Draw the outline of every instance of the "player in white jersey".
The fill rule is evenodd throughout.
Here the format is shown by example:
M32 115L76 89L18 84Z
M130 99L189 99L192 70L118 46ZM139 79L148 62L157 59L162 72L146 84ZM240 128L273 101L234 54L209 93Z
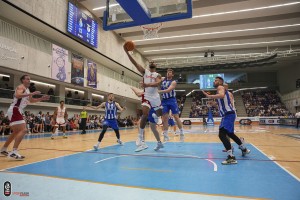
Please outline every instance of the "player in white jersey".
M23 160L25 157L19 154L17 149L27 131L26 128L26 123L23 117L24 108L26 107L28 103L32 103L39 102L45 100L49 100L49 96L45 95L40 98L33 98L32 95L40 94L39 90L32 93L30 93L29 89L28 89L30 85L30 78L28 75L24 75L20 78L21 84L16 89L14 94L13 101L9 108L7 112L8 117L10 121L10 126L12 130L12 133L8 138L1 150L1 154L17 160ZM15 141L13 147L13 151L10 152L9 153L7 149L9 145L14 139Z
M68 114L67 115L66 107L64 105L64 100L60 101L60 106L57 107L53 115L53 117L54 127L53 127L51 139L54 139L55 134L59 133L58 132L58 128L61 126L63 129L63 138L67 138L66 131L66 126Z
M132 56L129 54L124 44L124 50L130 60L136 68L143 76L143 81L141 84L144 89L144 94L142 97L142 112L143 112L140 123L139 135L141 142L142 140L141 144L136 151L142 150L147 148L147 146L144 141L144 129L146 125L149 112L152 107L155 111L155 113L153 113L153 119L154 117L156 123L161 124L162 109L161 105L160 96L158 92L158 88L156 88L160 85L161 81L161 75L156 72L156 66L154 63L150 63L149 68L149 70L143 67L134 60Z
M159 133L157 129L157 126L152 116L152 114L156 111L152 108L151 108L148 115L148 120L150 124L150 127L157 141L157 146L153 149L156 151L157 151L162 148L164 148L164 146L161 141ZM144 93L144 92L132 87L131 88L135 94L139 97L142 97ZM138 146L142 145L140 144L141 142L139 137L137 141L136 140L136 145ZM139 148L135 150L137 151L136 152L144 150L145 149Z

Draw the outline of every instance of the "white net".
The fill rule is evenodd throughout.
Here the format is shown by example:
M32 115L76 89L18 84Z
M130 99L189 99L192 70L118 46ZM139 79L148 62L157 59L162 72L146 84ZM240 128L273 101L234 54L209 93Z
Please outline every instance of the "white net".
M144 39L147 39L158 38L158 32L162 27L162 23L153 23L155 24L150 24L141 26L142 29L144 34Z

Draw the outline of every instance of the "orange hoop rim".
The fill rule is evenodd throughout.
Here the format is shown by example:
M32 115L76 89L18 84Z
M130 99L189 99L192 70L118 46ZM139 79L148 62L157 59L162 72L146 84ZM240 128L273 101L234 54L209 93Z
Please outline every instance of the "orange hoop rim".
M163 22L158 23L157 27L150 28L146 26L148 25L142 25L141 28L144 29L152 31L155 30L159 30L159 28L161 28L163 24L162 23ZM151 25L150 23L149 25Z

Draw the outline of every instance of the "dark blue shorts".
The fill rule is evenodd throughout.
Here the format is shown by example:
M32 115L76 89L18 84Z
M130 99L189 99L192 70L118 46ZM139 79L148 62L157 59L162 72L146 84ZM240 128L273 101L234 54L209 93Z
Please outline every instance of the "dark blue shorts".
M175 124L174 119L169 119L168 122L169 127L170 126L174 126Z
M176 98L171 98L167 99L162 99L163 113L163 114L168 113L169 113L170 109L172 112L172 114L179 114L179 110Z
M153 117L152 116L153 113L155 113L155 110L152 108L151 108L148 115L148 121L151 123L157 124L156 123Z
M234 125L236 117L236 114L234 113L230 114L228 114L223 117L221 121L220 128L220 129L223 128L227 130L229 134L230 133L234 133Z
M103 121L103 125L109 126L110 127L115 130L118 130L119 129L117 120L115 119L106 119Z

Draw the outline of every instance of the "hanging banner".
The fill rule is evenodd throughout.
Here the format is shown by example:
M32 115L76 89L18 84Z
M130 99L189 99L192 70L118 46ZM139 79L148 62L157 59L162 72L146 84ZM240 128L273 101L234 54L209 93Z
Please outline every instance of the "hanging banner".
M88 72L87 79L87 86L94 87L92 88L97 88L97 67L96 63L90 60L87 60L88 71L87 74Z
M54 44L52 46L52 66L51 75L52 79L58 80L64 82L69 82L69 84L71 79L70 75L71 67L70 69L70 64L68 61L68 50L65 50L65 49Z
M72 54L72 59L71 64L72 62L71 75L71 83L75 85L84 86L84 61L83 57L75 54Z

